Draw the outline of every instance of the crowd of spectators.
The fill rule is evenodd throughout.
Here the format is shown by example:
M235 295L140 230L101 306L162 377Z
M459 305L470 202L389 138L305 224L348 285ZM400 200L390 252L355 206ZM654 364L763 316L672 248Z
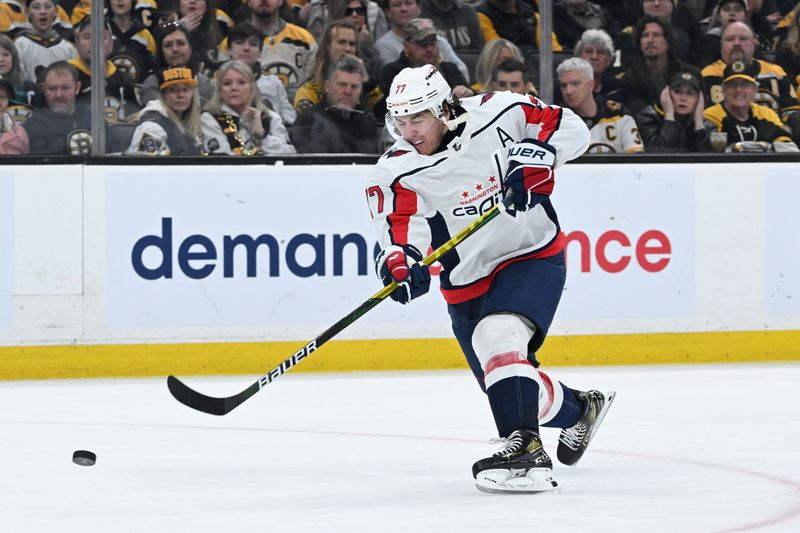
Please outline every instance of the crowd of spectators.
M91 24L91 0L0 0L0 154L87 155L91 153L91 111L103 114L109 138L118 143L109 150L121 154L246 156L294 153L381 153L392 140L384 127L385 97L392 78L405 67L436 64L459 98L503 89L538 97L540 28L539 0L106 0L103 24ZM571 109L587 123L592 135L591 153L751 151L797 152L800 139L800 0L553 0L552 12L553 102ZM105 86L104 109L91 110L92 28L103 27Z

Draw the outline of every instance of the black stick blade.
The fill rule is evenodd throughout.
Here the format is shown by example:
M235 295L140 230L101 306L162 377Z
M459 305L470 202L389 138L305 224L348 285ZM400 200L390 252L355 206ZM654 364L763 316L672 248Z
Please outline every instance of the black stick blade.
M167 383L169 390L175 399L187 406L196 410L209 414L220 416L227 414L251 396L257 392L259 388L257 382L240 393L233 396L220 398L208 396L198 392L186 385L174 376L170 375L167 379Z

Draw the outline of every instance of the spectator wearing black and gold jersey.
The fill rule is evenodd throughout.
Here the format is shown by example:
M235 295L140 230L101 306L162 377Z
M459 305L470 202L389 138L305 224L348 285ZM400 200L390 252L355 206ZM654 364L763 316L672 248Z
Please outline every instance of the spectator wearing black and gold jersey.
M593 92L594 82L594 71L587 60L573 57L561 63L557 69L558 79L563 99L563 107L567 107L583 119L590 131L590 144L587 153L642 153L644 149L635 120L620 102L596 97Z
M308 30L281 18L280 12L285 0L246 0L251 15L248 22L257 28L265 35L264 42L259 62L265 74L275 74L284 84L290 99L294 99L294 94L299 86L313 76L314 56L317 49L317 42ZM226 56L228 48L227 40L223 40L219 50Z
M539 32L540 19L539 14L532 4L521 0L483 0L475 5L485 43L500 37L509 40L525 52L539 48ZM552 51L563 51L554 31L551 35Z
M108 3L107 19L114 39L114 47L108 59L120 69L125 71L136 83L141 83L154 67L157 50L154 36L136 12L133 0L115 0Z
M777 151L799 151L776 112L765 106L754 103L758 85L756 78L758 72L756 64L736 61L725 68L721 89L723 97L721 102L706 109L704 116L712 124L712 132L720 132L726 135L727 151L748 151L752 149L763 151L770 149Z
M754 58L756 42L753 30L744 22L733 22L723 29L720 53L721 59L703 68L702 73L707 89L710 104L720 103L723 99L722 82L726 67L735 62L742 62L748 66L748 71L752 73L758 85L756 103L768 106L774 111L782 115L782 120L787 121L788 115L800 110L795 89L793 88L787 75L783 68L776 64Z
M134 81L125 71L118 69L114 63L106 58L105 63L105 85L104 114L106 122L113 123L125 122L129 116L140 110L134 90ZM79 74L80 90L77 101L85 103L88 107L91 103L91 71L92 49L92 33L91 16L85 16L76 26L75 39L78 56L70 60L69 64L75 67ZM113 46L111 29L106 22L103 33L104 56L108 57L112 50Z
M358 42L358 30L349 19L333 20L327 24L323 33L315 56L314 71L313 77L300 86L295 95L293 104L297 112L319 103L325 99L325 80L330 65L344 55L354 56L361 60L367 72L368 77L363 86L360 104L362 108L374 113L384 114L383 96L377 82L378 74L377 65L364 60L361 53L362 49Z

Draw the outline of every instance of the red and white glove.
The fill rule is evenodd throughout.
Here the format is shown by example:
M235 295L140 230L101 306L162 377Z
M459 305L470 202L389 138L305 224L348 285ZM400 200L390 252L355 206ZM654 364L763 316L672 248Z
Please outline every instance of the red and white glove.
M554 170L556 151L552 145L533 139L524 139L511 145L507 150L507 163L506 172L503 183L505 189L504 202L508 211L524 211L537 205L552 193L554 186Z
M392 299L406 305L413 299L428 292L431 280L429 267L421 263L423 257L417 248L412 245L405 245L401 246L393 245L381 251L375 259L376 272L386 286L395 281L399 287L389 295Z

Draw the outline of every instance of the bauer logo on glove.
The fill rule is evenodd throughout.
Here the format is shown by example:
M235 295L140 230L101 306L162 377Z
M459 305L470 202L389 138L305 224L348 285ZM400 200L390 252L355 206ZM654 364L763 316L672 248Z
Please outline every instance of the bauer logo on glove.
M504 203L509 211L524 211L537 205L552 193L554 185L554 169L556 152L554 147L546 143L533 139L525 139L511 145L507 151L507 164L505 177L503 181L505 192L505 198Z

